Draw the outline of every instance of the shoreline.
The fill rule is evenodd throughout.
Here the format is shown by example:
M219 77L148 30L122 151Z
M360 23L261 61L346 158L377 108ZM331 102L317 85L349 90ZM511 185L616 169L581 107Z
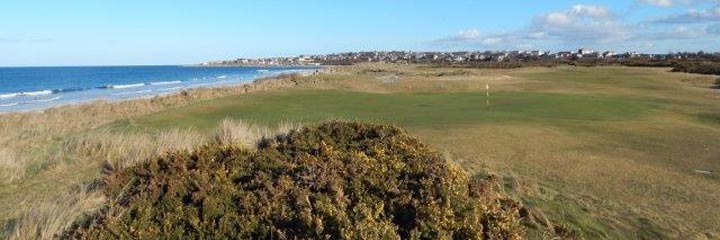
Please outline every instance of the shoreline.
M323 68L329 66L327 65L294 65L288 64L266 65L226 65L228 64L222 65L210 65L196 64L193 64L189 65L180 65L178 66L187 67L238 67L259 68L285 68L289 67L296 68Z
M324 68L312 68L308 67L307 69L297 69L274 72L264 76L257 76L253 78L226 83L219 82L207 83L196 86L189 86L175 87L176 89L168 91L167 89L144 89L124 94L125 92L112 94L108 93L93 98L85 99L80 99L70 102L64 102L56 104L50 104L43 106L36 106L23 109L9 110L0 110L0 116L16 113L40 113L59 108L63 108L81 105L91 105L98 102L119 103L138 100L149 99L162 98L180 94L184 92L193 92L205 90L216 91L221 91L226 88L235 88L255 85L260 80L275 79L287 75L301 75L306 76L324 71ZM43 92L43 94L37 96L46 96L59 95L51 98L34 98L26 101L33 103L47 103L61 99L63 92L55 90L45 90L36 92ZM24 93L8 93L7 95L13 94L25 97ZM137 96L125 97L122 95L131 95L133 94L141 94ZM13 107L21 104L18 102L7 107ZM143 86L152 87L152 84L143 83ZM99 89L87 89L90 90L101 90ZM151 93L149 94L142 94L143 93Z

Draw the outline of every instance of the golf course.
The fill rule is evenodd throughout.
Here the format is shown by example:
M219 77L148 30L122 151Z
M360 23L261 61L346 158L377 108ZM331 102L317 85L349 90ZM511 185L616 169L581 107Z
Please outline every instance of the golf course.
M720 236L720 90L714 89L718 76L669 72L668 68L594 67L561 66L549 68L489 69L397 64L361 64L352 66L329 67L316 74L292 77L290 85L185 102L179 106L167 106L115 115L95 124L86 124L35 142L30 159L49 159L62 154L51 162L27 162L21 176L0 184L0 223L5 223L5 237L21 230L23 217L30 214L51 216L58 213L41 213L38 206L51 206L73 212L44 223L62 225L103 205L90 186L78 191L78 186L87 186L101 177L109 159L131 159L123 154L135 154L141 158L177 149L187 149L206 142L223 122L229 120L242 121L262 129L279 129L286 125L309 126L336 119L392 125L399 127L436 149L470 174L498 175L501 191L522 203L521 220L527 228L527 238L540 239L550 233L592 239L712 239ZM82 191L82 206L60 207L57 199ZM181 142L170 147L154 147L150 150L138 150L164 141ZM3 119L6 129L28 127Z

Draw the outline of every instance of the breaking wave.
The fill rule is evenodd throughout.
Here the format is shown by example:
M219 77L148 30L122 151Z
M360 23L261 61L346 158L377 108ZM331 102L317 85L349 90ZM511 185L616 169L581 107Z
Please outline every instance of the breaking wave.
M51 90L41 90L41 91L21 92L4 94L0 94L0 99L7 99L16 97L21 96L33 96L48 95L53 93L53 91Z
M4 99L11 98L15 97L19 95L19 93L12 93L8 94L0 94L0 99Z
M160 85L168 85L179 84L183 82L181 81L164 81L162 82L150 82L149 85L157 86Z
M144 83L134 83L136 84L132 84L116 85L108 85L104 88L113 89L121 89L132 88L141 87L147 85Z
M39 99L33 100L22 102L20 103L23 104L30 104L34 103L49 102L58 100L62 97L58 96L56 97L55 97L47 99Z
M122 92L113 94L111 94L116 96L129 95L136 94L149 93L153 91L151 90L147 89L149 90L143 90L127 92Z
M0 104L0 107L9 107L18 105L18 103L16 102L8 104Z

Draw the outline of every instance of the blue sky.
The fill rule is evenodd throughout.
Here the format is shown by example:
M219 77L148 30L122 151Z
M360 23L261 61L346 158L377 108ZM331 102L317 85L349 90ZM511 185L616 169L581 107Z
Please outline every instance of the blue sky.
M124 0L93 1L89 0L60 1L50 0L3 0L0 4L0 66L67 65L183 64L230 58L284 56L367 50L507 50L522 49L565 50L587 47L601 50L654 52L661 53L672 51L720 51L720 0L646 0L580 1L558 0L546 1L514 0L492 1L462 0L427 1L422 0L306 1L291 0L241 1L220 0L212 1L158 0L154 1Z

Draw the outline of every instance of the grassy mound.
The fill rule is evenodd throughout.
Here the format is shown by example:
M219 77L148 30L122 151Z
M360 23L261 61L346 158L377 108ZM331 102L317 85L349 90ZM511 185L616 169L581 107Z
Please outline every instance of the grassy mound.
M177 153L124 170L110 173L105 178L106 192L111 201L105 210L67 232L66 237L84 239L130 238L135 239L184 238L222 239L229 238L254 239L520 239L525 231L519 221L519 203L502 198L488 179L477 177L471 178L421 142L395 127L359 123L333 122L313 127L308 127L260 143L258 150L246 150L231 146L205 146L194 151Z

